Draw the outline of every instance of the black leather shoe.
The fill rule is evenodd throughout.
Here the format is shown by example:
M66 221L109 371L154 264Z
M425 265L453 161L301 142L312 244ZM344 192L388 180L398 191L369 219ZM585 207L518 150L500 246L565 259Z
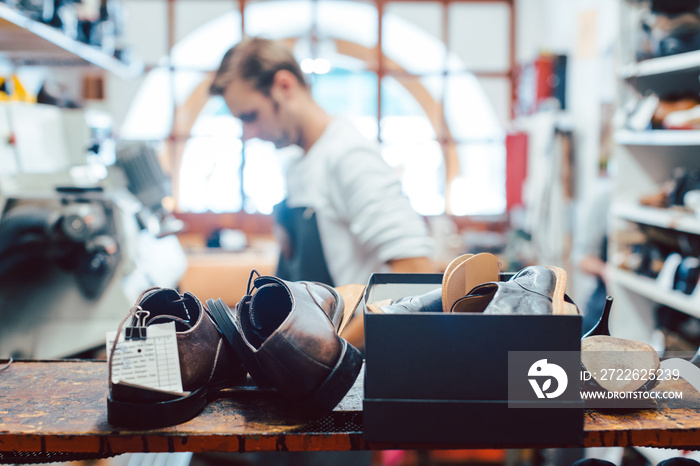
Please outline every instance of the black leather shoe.
M442 287L422 295L405 297L394 300L389 299L387 300L374 302L367 305L369 312L390 314L403 313L432 312L443 313L443 292Z
M451 312L463 312L493 314L553 314L557 315L572 314L578 314L578 310L565 293L566 279L566 272L559 267L547 266L531 266L523 269L506 282L491 282L480 285L471 290L468 295L456 302L452 307Z
M136 326L139 319L144 317L146 332L149 325L175 322L178 353L183 393L164 391L139 385L138 382L111 381L114 346L110 352L109 373L109 395L107 399L108 421L112 425L139 429L162 427L184 422L197 415L211 398L221 390L245 382L246 372L239 357L227 347L222 337L199 300L190 293L179 294L175 289L161 288L150 288L142 293L135 306L119 326L117 337L122 331L126 333L144 328ZM128 320L128 326L123 329Z
M361 353L337 334L344 317L344 303L340 295L330 286L313 282L291 282L270 276L261 276L253 269L249 280L247 295L231 310L221 301L208 301L213 317L229 344L241 358L245 367L259 386L274 388L290 402L290 406L301 415L309 417L318 417L331 411L351 388L360 371L363 361Z

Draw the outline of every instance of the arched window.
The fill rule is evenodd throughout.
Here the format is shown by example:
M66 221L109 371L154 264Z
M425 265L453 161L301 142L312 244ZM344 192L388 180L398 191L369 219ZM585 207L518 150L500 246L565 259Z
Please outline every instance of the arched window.
M175 181L178 210L192 212L227 212L270 213L273 205L284 197L283 170L286 160L300 155L297 148L275 150L272 144L254 140L242 145L240 123L231 116L221 98L207 96L208 82L225 51L241 39L243 29L247 35L258 35L287 41L310 78L313 96L330 114L348 116L367 137L379 141L383 157L398 172L413 207L421 214L487 215L505 212L505 157L503 120L508 116L494 107L492 94L510 94L509 64L498 64L504 71L489 72L479 78L445 40L435 35L436 23L445 24L445 9L456 18L464 6L480 9L483 5L455 1L446 6L441 3L369 3L335 0L293 0L248 2L243 12L231 11L199 27L176 43L163 65L150 70L121 130L121 138L168 140ZM507 4L494 3L487 11L507 26L511 13ZM492 87L491 99L484 90L483 82ZM472 11L462 17L472 18Z

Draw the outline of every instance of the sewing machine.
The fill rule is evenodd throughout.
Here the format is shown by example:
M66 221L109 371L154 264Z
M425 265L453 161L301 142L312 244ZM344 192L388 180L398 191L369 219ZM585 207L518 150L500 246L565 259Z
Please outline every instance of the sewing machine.
M29 132L38 141L19 141L29 121L17 117L11 107L0 118L0 191L0 358L15 357L42 359L84 355L104 347L105 332L115 329L134 304L140 292L151 286L176 287L187 266L185 255L176 236L172 234L181 225L162 207L161 200L169 191L168 181L160 169L154 151L146 144L133 144L116 151L116 162L108 165L91 162L85 154L90 139L83 132L80 114L71 114L66 124L66 109L46 109L44 105L22 105L20 112L43 115L45 110L63 120L57 127L75 126L69 131L46 131L47 126ZM62 139L51 134L63 134Z

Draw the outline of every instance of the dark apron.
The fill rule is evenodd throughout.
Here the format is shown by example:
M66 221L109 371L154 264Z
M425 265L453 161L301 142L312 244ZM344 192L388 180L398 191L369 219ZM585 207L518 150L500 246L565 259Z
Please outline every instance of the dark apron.
M274 214L276 222L276 234L279 240L281 249L276 273L277 277L290 281L315 281L334 286L323 251L321 239L318 228L316 215L313 209L308 207L299 207L291 208L287 206L286 200L274 206Z

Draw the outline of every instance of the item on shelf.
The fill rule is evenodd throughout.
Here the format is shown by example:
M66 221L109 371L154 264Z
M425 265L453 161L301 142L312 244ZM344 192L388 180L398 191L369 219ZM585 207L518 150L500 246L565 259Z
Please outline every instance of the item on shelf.
M667 257L662 268L657 277L657 282L660 287L665 290L670 290L675 289L675 285L678 268L682 260L682 256L678 253L670 253Z
M700 343L700 319L664 305L655 308L654 315L655 326L663 333L665 341L665 352L680 351L696 351Z
M647 195L640 197L639 201L641 205L651 207L662 208L675 207L687 207L692 210L696 208L692 206L686 206L686 195L691 192L696 191L700 191L700 169L681 167L676 167L673 172L673 179L663 183L656 191ZM692 194L688 199L692 202L700 203L694 199L696 195Z
M697 217L700 217L700 189L694 189L688 191L683 197L683 202L686 207L694 212Z
M695 289L697 284L700 279L700 260L696 257L684 257L680 262L676 270L675 277L672 289L680 291L688 295L692 294Z
M64 86L48 81L44 81L41 86L38 93L37 92L36 102L42 104L53 105L62 108L76 109L82 107L76 101L69 96Z
M652 124L652 119L660 103L660 98L655 93L650 93L646 95L639 101L630 105L631 109L626 118L625 125L628 129L635 131L642 131L650 129Z
M654 244L646 244L641 249L642 260L639 268L635 271L640 275L647 276L651 278L656 278L661 270L662 269L665 258L659 247Z
M690 108L676 110L667 114L663 119L660 126L664 129L675 130L691 130L700 129L700 106L696 105Z
M669 199L670 205L683 206L684 204L684 197L689 191L700 190L700 169L691 169L683 167L677 167L674 171L674 177L673 181L674 187L670 194Z
M698 113L700 110L700 100L696 94L693 93L689 95L667 95L661 98L651 120L651 125L652 129L694 129L696 123L700 123L700 119Z
M47 23L51 21L54 15L54 10L55 4L54 0L14 0L14 7L33 20Z
M672 55L688 52L700 49L700 15L697 10L697 6L692 4L676 5L671 8L658 1L652 5L650 10L645 13L640 23L637 42L636 59L640 61L647 59Z

